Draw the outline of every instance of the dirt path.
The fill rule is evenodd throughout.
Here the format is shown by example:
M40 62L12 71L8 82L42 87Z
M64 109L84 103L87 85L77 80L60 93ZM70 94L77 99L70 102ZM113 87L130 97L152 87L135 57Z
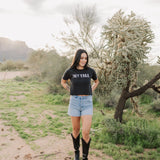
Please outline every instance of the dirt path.
M13 159L22 160L27 160L32 159L33 156L35 156L35 154L33 150L31 149L29 145L27 145L23 139L19 137L18 133L15 131L13 127L3 125L4 121L0 120L0 160L15 160Z
M13 127L3 125L4 121L1 120L0 123L0 160L41 160L39 159L48 160L71 160L73 157L73 147L72 140L70 136L71 135L67 135L63 138L61 138L55 135L49 136L44 137L34 141L32 143L28 144L21 138L20 138L18 134L14 129ZM90 149L90 151L89 160L100 160L104 159L107 160L111 160L112 158L108 156L104 155L99 151L98 150ZM82 150L80 147L80 151L82 155ZM31 147L32 145L33 149Z
M3 71L5 72L0 72L0 80L12 79L16 77L17 76L22 77L26 75L29 75L30 74L29 71Z

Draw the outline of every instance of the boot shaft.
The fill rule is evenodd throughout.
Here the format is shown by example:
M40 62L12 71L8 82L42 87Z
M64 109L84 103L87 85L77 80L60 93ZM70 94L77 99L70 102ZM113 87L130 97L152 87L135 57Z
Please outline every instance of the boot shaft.
M74 138L73 134L71 132L72 141L73 139L73 144L75 151L78 151L80 146L80 133L77 138Z
M80 151L79 153L80 141L80 133L77 138L74 138L73 134L71 132L72 141L73 139L73 144L75 151L75 155L74 160L79 160L79 155Z
M83 160L88 160L89 146L90 148L91 137L88 143L87 144L83 138L81 138L82 142L82 146L83 156Z

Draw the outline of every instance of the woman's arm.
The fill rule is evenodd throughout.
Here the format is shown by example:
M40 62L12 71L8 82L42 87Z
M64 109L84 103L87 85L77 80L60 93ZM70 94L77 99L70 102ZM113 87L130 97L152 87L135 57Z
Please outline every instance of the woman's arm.
M70 91L70 88L68 84L67 85L67 80L61 79L61 85L68 91Z
M94 82L94 84L92 86L92 92L96 89L99 83L98 77Z

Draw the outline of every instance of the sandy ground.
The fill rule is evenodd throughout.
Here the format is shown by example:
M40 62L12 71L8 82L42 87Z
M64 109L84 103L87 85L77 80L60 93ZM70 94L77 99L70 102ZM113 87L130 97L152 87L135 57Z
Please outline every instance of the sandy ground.
M0 72L0 80L12 79L16 77L17 76L21 77L31 74L27 71L3 71L5 72Z
M61 138L55 135L43 137L28 144L21 138L20 138L18 134L12 126L6 126L2 123L6 122L2 120L0 122L0 160L71 160L73 157L73 147L72 140L70 135L65 135L65 137ZM106 160L111 160L112 158L108 156L104 155L99 151L98 150L90 149L90 153L96 153L94 154L90 154L89 156L89 160L102 160L102 156ZM80 147L80 152L82 156L82 147ZM97 158L96 154L100 155ZM34 149L31 148L33 147Z
M5 126L4 123L6 122L1 119L0 120L0 160L52 160L69 160L73 159L73 147L72 140L70 135L64 133L64 138L61 138L55 135L49 136L44 137L34 141L29 144L27 144L25 140L21 138L12 126ZM0 80L11 79L15 78L17 76L23 76L29 73L25 72L22 72L16 71L18 72L0 72ZM112 158L108 156L102 154L101 151L97 150L90 149L90 153L96 153L96 154L91 154L89 156L89 160L102 160L102 156L105 160L111 160ZM80 152L82 156L82 147L80 147ZM95 155L98 154L100 156Z
M33 156L35 156L35 154L33 150L31 149L29 145L27 145L23 139L19 137L18 133L15 131L13 127L7 126L4 125L2 119L0 122L0 160L12 160L16 159L21 160L27 160L32 159Z

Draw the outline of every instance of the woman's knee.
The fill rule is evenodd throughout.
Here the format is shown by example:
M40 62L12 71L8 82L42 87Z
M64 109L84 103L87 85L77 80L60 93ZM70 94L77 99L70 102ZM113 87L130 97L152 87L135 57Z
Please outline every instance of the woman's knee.
M78 135L80 131L80 128L78 127L74 127L73 129L73 133L76 135Z
M82 135L84 139L88 139L89 135L90 132L87 130L82 130Z

